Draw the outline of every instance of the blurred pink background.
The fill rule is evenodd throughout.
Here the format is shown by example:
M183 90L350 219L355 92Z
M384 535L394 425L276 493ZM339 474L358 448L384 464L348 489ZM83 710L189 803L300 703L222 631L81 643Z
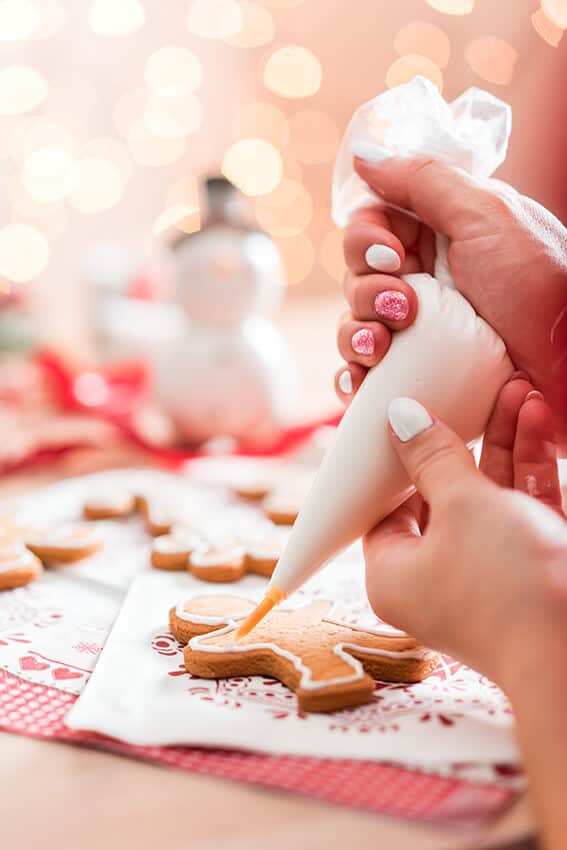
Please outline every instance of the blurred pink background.
M177 219L187 230L197 227L195 178L219 169L226 155L225 171L245 181L254 168L261 195L250 198L261 224L274 233L288 269L290 297L337 295L342 272L340 237L329 217L331 163L343 130L355 107L384 88L419 71L433 77L449 100L471 84L484 87L512 103L514 123L509 157L499 175L565 217L567 198L563 155L567 139L564 93L567 68L562 26L567 26L567 4L561 0L520 0L498 4L488 0L355 0L175 0L165 3L154 0L0 0L0 171L4 188L0 198L0 272L13 263L14 239L1 237L7 224L32 224L41 240L24 241L16 266L30 280L13 285L32 288L42 338L77 351L84 347L89 313L83 283L90 274L131 272L157 257L175 233ZM268 142L259 154L230 146L252 136ZM21 76L21 66L31 66L41 79ZM53 153L44 160L32 155L48 147Z

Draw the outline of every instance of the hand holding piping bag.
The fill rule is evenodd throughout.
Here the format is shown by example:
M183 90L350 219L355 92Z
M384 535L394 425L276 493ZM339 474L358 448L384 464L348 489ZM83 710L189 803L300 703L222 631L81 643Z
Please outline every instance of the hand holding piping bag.
M567 446L567 339L567 231L560 221L540 205L498 180L472 177L453 165L424 158L408 159L384 158L382 149L366 144L355 147L354 168L362 180L387 202L412 210L420 219L377 205L360 209L352 215L345 232L344 249L348 270L343 286L350 310L343 315L338 336L339 350L350 367L337 375L337 392L347 402L357 390L368 368L379 362L389 348L392 333L410 326L417 313L417 299L411 287L396 275L433 271L436 251L434 229L450 239L448 257L450 270L456 285L480 315L501 335L516 366L527 371L550 405L560 445Z

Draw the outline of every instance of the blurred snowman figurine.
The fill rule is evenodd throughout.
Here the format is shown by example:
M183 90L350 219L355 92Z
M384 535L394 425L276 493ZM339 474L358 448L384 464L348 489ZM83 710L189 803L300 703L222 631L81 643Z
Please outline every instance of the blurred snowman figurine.
M270 439L290 418L295 386L295 372L285 339L270 319L281 304L285 288L284 270L280 255L271 238L248 221L244 200L236 188L226 179L214 177L205 182L206 221L199 232L181 237L172 248L172 263L175 282L175 300L185 320L185 331L155 361L157 398L177 429L180 439L187 443L199 444L216 437L231 437L243 442L262 442Z

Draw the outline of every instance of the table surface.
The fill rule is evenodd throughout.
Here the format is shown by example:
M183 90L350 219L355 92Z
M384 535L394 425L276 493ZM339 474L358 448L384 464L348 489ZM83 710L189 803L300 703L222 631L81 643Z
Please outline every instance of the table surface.
M492 847L526 834L534 822L525 796L492 824L477 832L443 829L351 810L287 793L189 773L66 744L39 741L0 732L0 820L4 847L19 850L41 847L45 850L114 850L218 850L287 850L295 846L305 850L343 850L346 837L357 850L384 848L415 850ZM330 379L339 362L334 347L333 330L341 305L338 298L289 303L281 321L302 368L302 408L310 417L336 408ZM26 491L62 477L62 467L5 478L0 484L0 497ZM83 452L64 466L65 474L77 474L122 462L115 452L109 457L98 451L94 454ZM313 346L314 332L321 341Z

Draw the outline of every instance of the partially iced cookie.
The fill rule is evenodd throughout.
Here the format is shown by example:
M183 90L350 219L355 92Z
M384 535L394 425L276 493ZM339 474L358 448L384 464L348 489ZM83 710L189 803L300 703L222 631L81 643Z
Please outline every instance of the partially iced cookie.
M0 545L0 591L8 590L28 584L38 578L44 570L41 561L21 543L4 541Z
M94 554L102 547L104 541L98 530L83 523L68 523L57 527L27 532L23 538L26 547L44 563L71 563L81 560Z
M204 678L261 675L277 678L297 694L299 710L307 712L328 712L357 706L372 701L375 680L394 682L420 682L437 667L438 655L423 647L413 637L384 628L359 628L332 617L333 604L328 601L318 601L296 610L275 609L247 636L236 642L235 633L239 623L254 607L255 602L234 596L202 596L183 601L170 611L170 628L179 641L187 644L184 654L186 669L194 675Z

